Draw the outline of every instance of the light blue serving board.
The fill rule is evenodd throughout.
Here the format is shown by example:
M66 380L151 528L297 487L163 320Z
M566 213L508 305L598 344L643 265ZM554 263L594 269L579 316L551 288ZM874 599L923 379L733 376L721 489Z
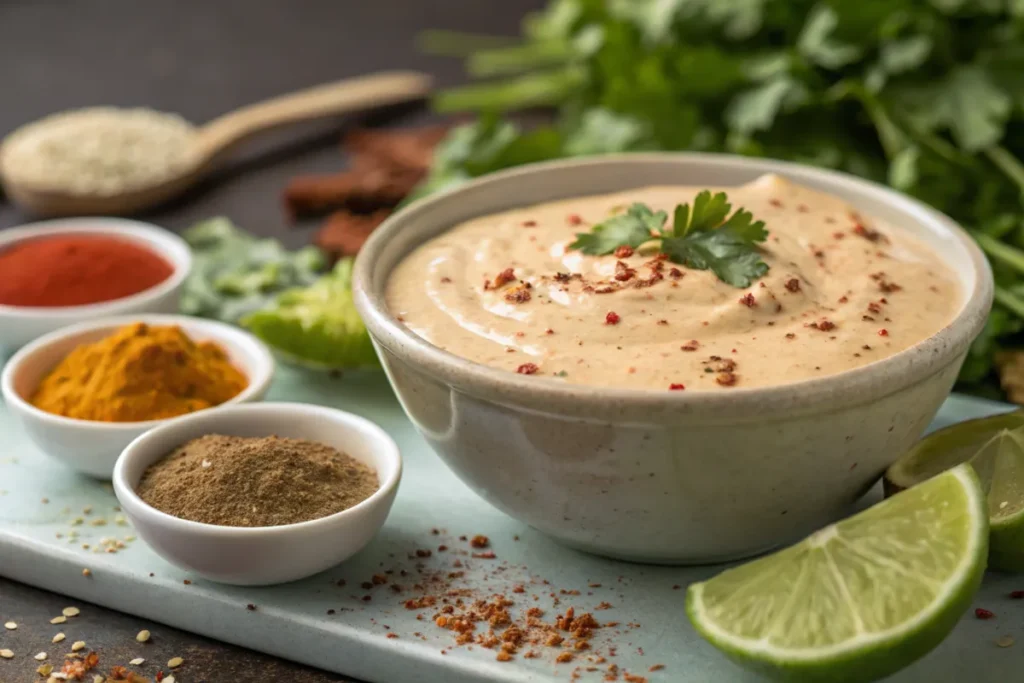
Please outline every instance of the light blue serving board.
M580 590L581 596L561 596L561 609L573 604L578 613L608 601L613 608L593 613L601 621L619 621L622 627L596 631L593 651L606 657L609 645L616 646L619 669L657 681L688 683L751 682L762 680L734 666L698 637L684 616L685 585L714 574L719 568L659 568L605 560L567 549L496 511L457 480L412 429L382 375L368 375L339 379L282 368L268 399L329 404L375 420L397 440L405 459L404 479L388 523L369 547L341 567L301 582L269 588L237 588L195 580L161 560L137 539L113 555L80 548L82 543L96 544L101 537L122 539L133 530L115 523L115 499L108 486L74 474L38 452L0 405L0 575L198 633L376 683L548 682L569 680L574 667L597 666L581 656L572 664L557 664L552 649L543 647L541 658L496 662L494 650L453 646L453 634L430 623L432 609L409 611L402 603L413 594L392 592L387 585L364 591L359 584L388 569L395 571L389 578L409 586L417 581L416 562L433 571L451 569L458 558L467 574L452 587L473 587L478 593L505 592L518 599L514 611L537 605L553 616L551 592ZM967 614L947 641L923 659L894 677L892 681L1024 681L1024 602L1008 600L1010 590L1024 589L1024 577L989 575L974 604L995 611L996 619L982 622ZM954 396L944 406L935 426L1004 410L1004 405ZM477 559L456 553L470 549L458 536L489 535L497 560ZM607 663L594 672L580 671L582 681L602 681ZM182 680L200 680L206 672L181 670ZM1008 634L1019 642L1000 649L994 641ZM416 549L434 550L430 558L415 559ZM525 594L510 594L517 583L526 585ZM107 526L91 526L95 518L106 518ZM66 537L73 528L80 536L72 543ZM84 516L85 523L71 527L75 516ZM647 673L657 663L665 669ZM499 443L492 457L501 458ZM452 549L438 553L440 543Z

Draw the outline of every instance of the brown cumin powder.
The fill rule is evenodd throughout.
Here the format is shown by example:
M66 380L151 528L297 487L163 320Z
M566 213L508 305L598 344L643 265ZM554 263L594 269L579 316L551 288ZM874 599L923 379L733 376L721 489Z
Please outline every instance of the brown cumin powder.
M146 469L136 492L144 501L161 511L180 518L208 524L243 527L274 526L318 519L350 508L372 495L380 486L375 470L330 446L313 441L272 436L260 438L207 435L188 442Z

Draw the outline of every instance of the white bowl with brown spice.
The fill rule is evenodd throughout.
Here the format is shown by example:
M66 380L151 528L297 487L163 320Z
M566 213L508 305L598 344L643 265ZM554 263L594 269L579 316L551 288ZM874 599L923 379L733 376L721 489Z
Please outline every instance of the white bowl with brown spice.
M403 466L397 445L380 427L361 417L332 408L299 403L264 403L222 407L183 417L154 428L131 443L117 461L112 479L116 496L140 537L168 562L212 581L238 585L268 585L298 580L335 566L362 549L384 524L397 492Z
M171 417L156 419L135 418L130 421L116 421L68 416L42 409L36 400L40 387L47 382L59 383L62 378L53 376L70 355L88 345L100 344L133 326L143 324L153 328L177 328L184 337L197 346L209 344L218 349L227 363L244 377L244 386L224 402L229 404L260 401L266 393L274 374L275 362L267 346L247 331L222 322L179 315L149 315L106 317L56 330L29 343L13 355L0 372L0 390L7 408L41 451L72 469L97 478L109 479L120 452L135 438ZM148 347L139 347L139 353L120 359L120 368L116 367L117 354L103 355L96 368L82 367L75 379L82 389L98 389L101 383L109 383L110 392L96 391L97 409L109 409L116 400L128 414L140 405L147 405L149 383L161 378L141 372L136 378L131 369L141 370L154 363L151 352L158 351L157 356L166 356L171 350ZM88 401L79 401L76 407L88 408ZM86 376L97 371L103 373L97 377Z
M454 472L497 508L577 548L629 560L664 563L714 562L747 556L791 540L840 516L924 430L951 388L970 344L984 324L993 296L992 274L978 247L952 220L889 188L836 172L773 160L684 153L627 155L546 163L495 174L408 206L377 229L356 259L354 297L394 388L413 423ZM733 206L719 212L711 206L722 191Z

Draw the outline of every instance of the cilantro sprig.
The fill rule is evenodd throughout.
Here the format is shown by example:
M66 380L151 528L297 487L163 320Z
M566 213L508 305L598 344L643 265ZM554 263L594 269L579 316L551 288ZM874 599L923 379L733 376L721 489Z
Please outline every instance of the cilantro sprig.
M696 270L710 270L721 280L735 287L745 288L768 271L769 267L762 259L758 244L764 242L768 234L762 221L755 221L750 211L740 208L730 215L732 208L724 192L713 194L706 189L697 195L692 204L680 204L674 209L672 227L665 227L668 217L665 211L655 212L645 204L635 203L625 212L596 225L587 233L578 233L569 248L593 255L608 255L623 245L635 249L650 242L658 242L660 251L674 262Z

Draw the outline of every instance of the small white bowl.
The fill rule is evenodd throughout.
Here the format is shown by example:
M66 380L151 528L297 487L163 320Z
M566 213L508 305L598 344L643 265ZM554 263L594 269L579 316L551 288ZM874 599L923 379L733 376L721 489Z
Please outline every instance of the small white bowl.
M44 336L25 346L12 356L0 374L0 389L8 409L23 426L32 440L46 454L83 473L109 480L120 452L134 439L155 426L174 418L134 422L105 422L67 418L38 409L29 402L30 396L45 376L68 354L79 345L94 342L108 336L122 326L136 322L144 322L151 325L176 325L195 341L213 341L222 346L232 363L247 376L249 383L245 389L226 403L231 404L258 401L265 395L274 372L274 360L266 346L248 332L221 322L179 315L140 315L106 318L61 329Z
M28 307L0 305L0 353L10 353L36 338L65 326L108 316L147 313L174 313L178 311L180 290L191 269L192 261L191 250L181 237L152 224L127 219L104 217L88 217L50 220L28 224L0 232L0 251L20 241L57 235L80 234L114 237L139 244L164 258L174 270L167 279L152 287L129 297L88 305L61 307Z
M335 566L361 550L381 528L394 501L403 468L397 445L379 426L361 417L332 408L298 403L266 403L224 407L189 415L152 429L132 442L118 459L113 476L114 490L122 508L143 540L168 562L212 581L238 585L267 585L298 580ZM188 441L209 434L251 437L275 436L313 440L330 445L376 470L381 487L371 496L352 508L315 520L279 526L257 527L235 527L204 524L179 518L154 509L134 492L146 468Z

